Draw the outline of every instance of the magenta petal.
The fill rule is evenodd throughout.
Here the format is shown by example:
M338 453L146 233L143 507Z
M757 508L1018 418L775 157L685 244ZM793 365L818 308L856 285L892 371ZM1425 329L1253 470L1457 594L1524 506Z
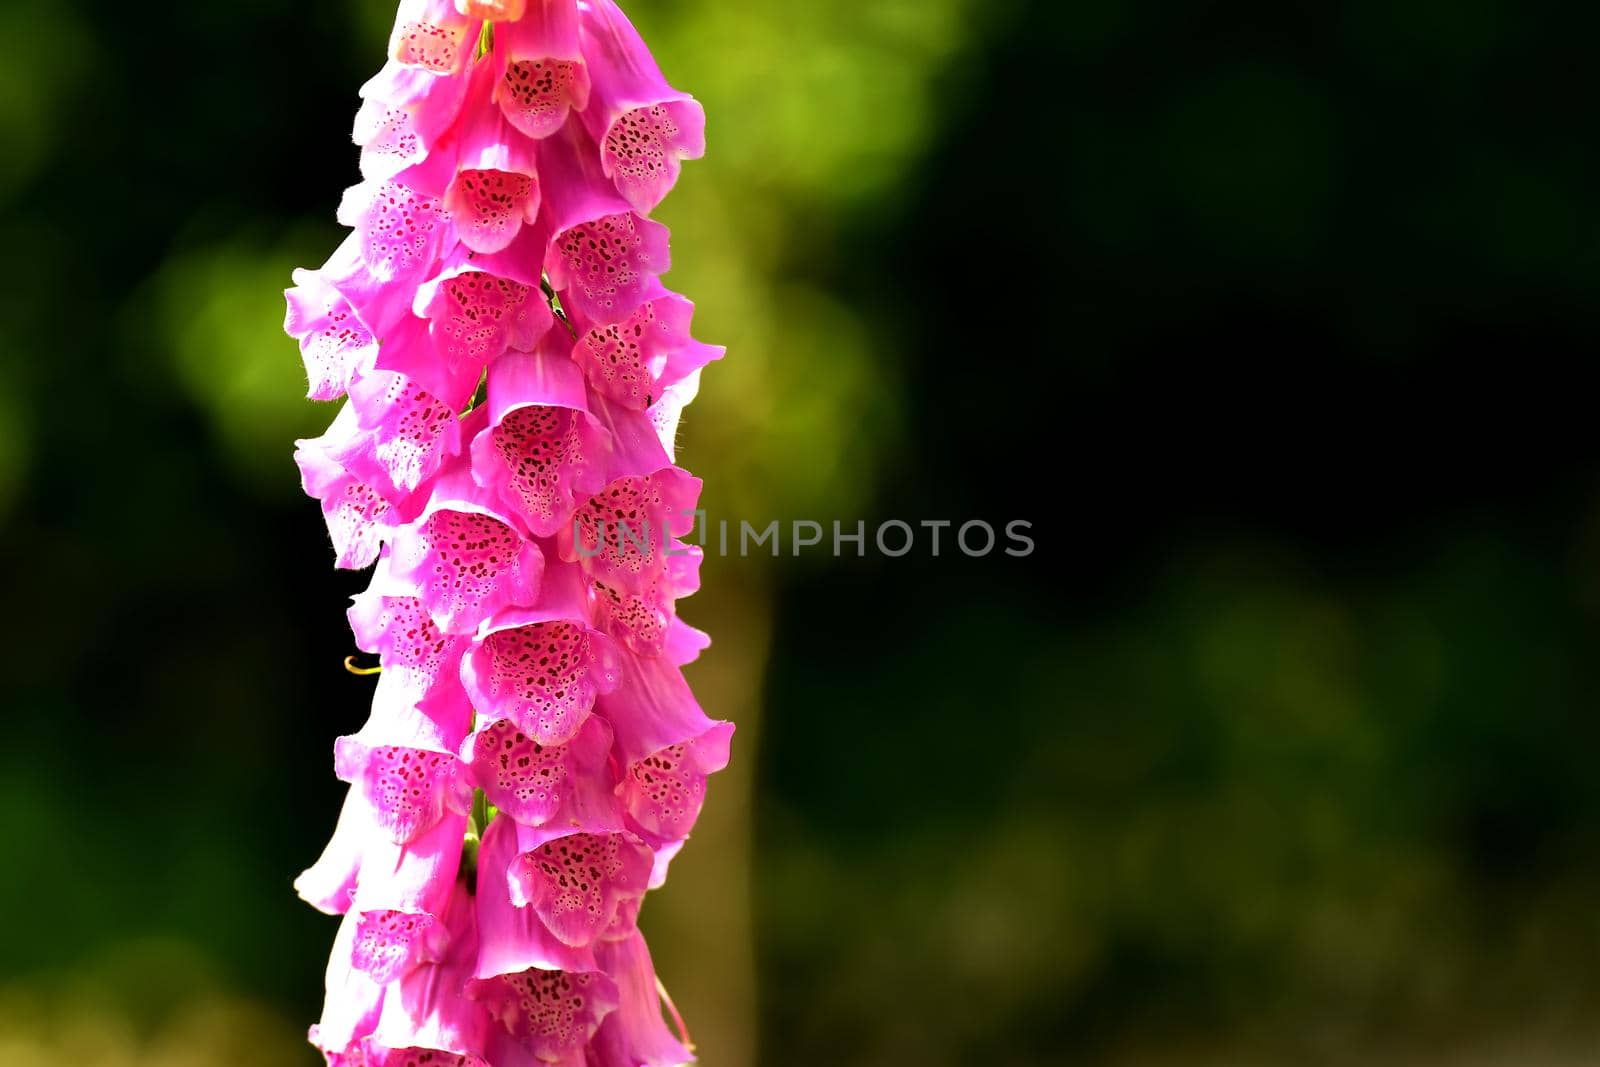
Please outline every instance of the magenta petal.
M536 221L540 199L534 142L508 122L502 112L489 101L493 76L491 64L479 63L473 71L466 119L459 133L455 169L444 193L443 204L453 219L462 244L476 253L490 253L505 249L525 225Z
M696 546L685 550L674 548L672 552L686 551L685 555L668 557L665 568L650 573L641 580L624 585L611 583L598 577L591 579L591 598L595 624L636 654L649 657L665 655L672 664L679 666L692 661L709 643L709 637L675 618L675 601L694 592L698 587L698 569L704 552Z
M373 363L377 371L394 373L413 383L453 412L461 409L471 397L478 384L483 367L467 364L451 366L437 354L435 339L429 331L428 320L415 315L407 307L391 322Z
M347 189L338 209L338 221L357 230L359 260L371 274L371 282L365 285L355 275L342 279L341 289L376 332L383 333L388 315L369 314L363 303L370 303L377 287L424 277L447 245L450 227L441 202L393 181L367 181ZM403 285L385 291L403 290Z
M646 413L669 460L676 461L676 438L682 412L697 396L700 383L700 373L697 368L671 384L664 387L661 395L649 408Z
M383 839L375 841L364 856L354 900L354 906L361 910L386 909L441 914L457 875L467 823L467 816L447 810L444 816L430 829L405 845L395 845Z
M479 21L458 12L453 0L401 0L390 39L389 56L397 63L418 68L436 75L444 75L459 71L470 61L478 41Z
M704 113L700 104L687 94L672 88L666 81L648 48L619 8L609 0L591 0L580 7L581 41L593 82L594 106L584 112L584 122L600 145L604 170L637 213L648 214L675 184L682 160L704 154Z
M650 406L668 383L669 358L693 345L689 332L694 305L677 293L665 293L642 302L620 321L592 326L583 331L573 349L573 358L582 367L595 388L625 406L641 411ZM702 355L710 359L710 346L695 346L695 355L671 365L680 378L699 368L694 360Z
M528 406L562 407L587 413L586 392L582 375L568 357L558 335L553 332L545 338L551 343L539 345L535 350L509 353L491 369L488 379L488 409L491 424L501 422L511 411Z
M680 619L674 619L668 630L662 653L668 663L680 667L695 660L711 643L709 635L685 623Z
M540 187L533 173L503 168L482 167L470 168L462 167L451 182L444 196L444 206L455 222L462 244L476 252L487 253L503 250L511 243L523 227L536 219L540 197Z
M670 269L670 234L666 227L634 213L599 167L594 145L579 123L569 123L559 133L540 143L539 162L547 224L552 236L543 265L553 287L559 292L564 306L591 323L608 323L627 316L640 302L659 288L658 277Z
M411 584L438 627L447 634L468 634L503 607L536 603L545 561L536 544L519 536L510 519L463 468L442 474L418 521L395 532L391 567L396 578Z
M616 776L612 766L598 751L577 751L573 763L582 767L584 773L573 775L556 811L549 819L539 824L515 822L518 851L527 854L556 839L574 833L610 835L626 830L626 813L616 787ZM609 741L612 735L604 723L591 719L584 729L596 731L591 735L581 734L575 748L599 740ZM520 906L529 902L524 888L512 882L512 900Z
M350 385L350 398L365 436L344 465L358 475L375 468L383 477L403 495L410 495L436 474L447 458L461 451L460 425L453 409L423 388L420 383L391 372L376 370L361 375Z
M509 816L498 816L487 829L480 848L477 905L481 939L475 975L482 980L535 968L550 970L588 971L597 969L591 948L570 946L552 934L534 908L514 905L508 891L510 865L519 858L515 829Z
M319 1023L312 1028L311 1039L319 1048L334 1056L347 1054L373 1031L379 1020L386 988L351 963L360 916L352 912L340 923L326 972L326 990L323 1012Z
M625 938L603 942L596 949L603 970L617 982L620 1006L602 1022L593 1042L593 1063L598 1067L674 1067L691 1061L694 1057L668 1030L662 1016L656 973L643 937L636 931Z
M356 369L376 355L377 343L347 300L317 271L298 269L293 274L295 287L285 291L287 306L285 330L299 342L309 382L308 399L332 401L344 393Z
M534 969L475 983L472 992L486 1004L498 1026L494 1035L501 1043L491 1042L489 1059L497 1065L514 1063L517 1050L531 1054L542 1064L576 1067L584 1063L583 1049L593 1037L602 1019L617 1008L619 1001L617 984L600 971L578 973L553 970Z
M360 1061L349 1064L336 1064L330 1063L329 1067L490 1067L489 1062L476 1054L460 1054L431 1049L412 1047L400 1049L390 1049L369 1042ZM534 1065L502 1062L491 1067L529 1067Z
M667 354L658 381L663 390L668 389L687 378L696 375L706 365L723 357L726 351L724 346L707 344L691 339L687 344L672 350Z
M386 723L384 730L389 742L427 749L454 750L468 731L472 712L459 682L459 664L468 642L464 636L443 634L429 616L422 602L390 575L386 556L380 560L369 589L353 599L348 615L358 648L379 655L382 668L373 700L373 720Z
M621 659L622 681L616 689L598 700L597 711L611 724L615 737L615 750L621 760L630 765L668 747L702 735L717 724L699 706L678 668L664 657L650 658L625 655Z
M417 965L387 991L384 1008L373 1035L374 1042L392 1049L430 1050L455 1055L472 1054L484 1050L490 1018L485 1006L465 996L466 986L472 977L479 946L474 900L464 884L456 883L441 916L448 933L448 945L441 958ZM408 1065L416 1060L400 1060Z
M295 880L294 887L301 898L315 908L329 914L343 914L350 909L363 856L375 833L370 808L353 788L347 794L334 831L318 860Z
M609 322L626 317L656 284L659 276L670 268L670 235L665 226L627 211L591 217L555 233L544 267L564 304L590 321Z
M519 20L495 28L493 67L496 79L494 96L507 120L525 135L539 140L561 128L570 112L587 107L590 89L589 75L581 57L575 0L529 0L527 13Z
M385 985L400 978L420 962L438 957L448 939L442 925L429 913L391 910L374 910L359 913L351 960L356 968L365 972L375 981Z
M665 568L671 553L689 552L672 540L693 531L701 481L676 467L668 467L648 475L618 478L576 510L571 524L558 531L557 540L563 560L580 561L587 574L612 586L628 590L640 590Z
M353 141L362 148L360 163L362 176L370 180L387 180L424 161L445 136L461 109L468 82L464 75L442 76L391 61L359 91L364 101L354 121Z
M600 136L603 167L635 211L645 216L658 205L678 180L682 159L701 157L704 152L704 112L699 102L686 96L676 100L666 100L620 112Z
M335 742L335 775L359 787L375 813L378 824L397 845L411 842L438 823L447 810L464 814L470 806L471 795L462 764L453 752L440 752L394 744L370 744L375 738L367 732L374 724L370 722L361 734L342 737Z
M458 870L467 817L449 811L428 830L405 844L396 844L379 821L362 789L354 786L348 794L333 835L319 860L296 879L295 888L302 898L321 911L338 914L353 909L360 911L387 910L440 914Z
M462 256L417 290L414 312L428 319L434 355L452 377L470 380L474 388L483 369L509 348L524 351L532 349L554 322L553 316L536 286L488 272L467 256Z
M652 867L651 850L631 834L578 832L549 839L530 849L519 840L520 853L511 861L507 871L511 900L534 910L550 932L564 944L577 948L588 946L614 922L622 902L639 900L647 889Z
M473 476L521 519L528 531L545 538L556 532L578 504L601 487L609 438L586 408L582 374L566 356L543 348L537 353L506 353L489 370L489 424L471 443Z
M664 748L630 765L619 789L630 817L652 840L663 841L685 838L694 824L704 799L707 777L727 765L733 724L720 721L699 736Z
M622 478L650 475L674 465L649 414L629 408L596 391L591 393L590 408L596 420L611 437L611 447L605 472L605 485Z
M570 741L555 745L542 744L517 729L508 719L493 720L483 726L461 747L473 783L499 811L527 826L541 825L554 820L567 826L582 821L581 813L594 802L585 803L583 794L593 790L588 783L605 778L612 733L602 720L590 716Z
M391 534L393 521L401 517L391 503L392 487L372 485L355 477L328 452L329 443L342 443L343 434L355 429L353 412L331 441L323 438L296 441L295 461L301 471L303 491L320 501L327 527L335 552L335 565L340 568L359 569L368 566L377 559L383 541Z
M404 685L405 669L398 667L382 670L371 714L353 741L369 747L397 746L429 752L449 752L459 746L469 727L471 711L462 693L459 700L447 698L443 691L449 688L450 679L441 679L434 692L419 700L412 700L417 691ZM414 600L409 615L414 618L427 619ZM459 653L452 659L458 670ZM451 638L452 643L463 642L462 638ZM389 688L384 685L385 679L392 680Z
M649 886L651 890L657 889L665 884L671 861L675 859L686 843L686 839L672 839L653 846L654 852L654 861Z
M540 619L525 622L503 612L480 635L462 662L462 681L476 708L486 718L507 718L521 731L543 745L564 744L576 735L593 707L598 695L614 684L615 652L609 640L576 617Z

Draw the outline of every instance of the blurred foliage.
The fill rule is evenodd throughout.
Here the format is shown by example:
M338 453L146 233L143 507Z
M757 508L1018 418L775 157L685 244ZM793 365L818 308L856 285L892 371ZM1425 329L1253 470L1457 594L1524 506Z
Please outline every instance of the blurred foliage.
M174 943L134 941L123 943L72 974L37 978L28 986L0 986L0 1064L78 1064L99 1067L211 1067L222 1062L235 1067L271 1067L304 1059L301 1028L258 1004L212 991L217 980L193 949Z
M1029 1063L1152 1050L1223 1029L1275 1051L1276 1062L1344 1063L1435 1032L1448 1056L1512 1018L1520 1029L1590 1042L1600 988L1600 921L1583 886L1597 876L1599 790L1588 768L1599 730L1569 669L1600 636L1600 627L1568 603L1564 619L1546 611L1566 599L1567 571L1514 555L1486 536L1442 546L1438 557L1402 580L1333 583L1271 550L1184 558L1140 605L1114 621L1053 629L1046 604L968 581L949 590L964 605L860 675L815 675L805 665L845 659L853 637L799 626L775 639L792 671L774 677L768 751L807 745L806 708L826 707L850 742L827 746L803 767L777 760L769 834L787 843L762 866L758 893L773 951L772 1042L800 1063L847 1044L851 1063ZM866 608L850 594L809 610L858 615ZM881 621L892 631L919 611L911 595ZM893 987L901 1007L886 1025L875 990ZM855 797L875 795L875 817L863 821ZM1006 632L1004 645L973 639L987 630ZM963 662L970 656L996 656L985 671Z
M285 359L282 333L284 280L298 264L281 248L265 247L260 237L237 237L222 246L184 253L163 266L155 282L164 335L175 363L176 376L197 409L211 413L223 446L242 469L246 486L281 482L284 464L273 444L319 435L327 424L327 411L304 401L304 372L295 359ZM304 238L289 242L289 247L310 243Z
M8 195L32 178L45 163L56 142L53 127L63 119L60 104L68 86L93 64L92 45L70 6L36 5L0 8L0 34L5 40L37 42L46 47L15 49L0 70L0 141L7 149L0 157L0 198Z
M696 683L740 710L739 764L711 793L721 856L751 859L754 945L695 954L694 893L740 877L691 847L664 893L662 971L705 1003L754 954L759 1043L748 1062L783 1064L1578 1064L1600 1044L1600 794L1590 764L1600 733L1600 499L1596 496L1595 139L1586 133L1600 94L1588 53L1600 16L1554 4L1370 0L1337 5L639 0L628 4L671 77L706 101L711 148L661 210L675 234L672 284L698 301L697 334L730 347L685 420L683 448L715 517L1033 519L1040 550L1031 558L712 560L690 618L720 636ZM357 86L378 65L390 5L178 5L157 18L128 4L22 2L0 10L9 48L0 87L0 323L0 557L12 618L3 648L9 735L0 762L0 902L13 921L0 962L0 1063L312 1063L298 1033L315 1012L331 924L294 900L288 881L321 847L337 803L327 742L361 723L371 683L343 674L343 600L362 579L331 573L314 506L298 498L289 442L333 415L303 401L293 345L278 332L289 267L318 263L338 240L332 210L357 169L347 134ZM738 886L716 898L706 932L730 938ZM762 722L742 707L762 667L772 625Z
M210 1067L216 1063L242 1067L271 1067L303 1059L300 1028L263 1006L213 991L217 978L193 949L173 942L127 941L71 973L37 977L30 985L0 985L0 1064L92 1064L96 1067Z

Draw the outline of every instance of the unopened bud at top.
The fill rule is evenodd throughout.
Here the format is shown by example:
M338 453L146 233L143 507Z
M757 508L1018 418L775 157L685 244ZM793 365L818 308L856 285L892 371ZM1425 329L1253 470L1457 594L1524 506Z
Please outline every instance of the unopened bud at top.
M455 0L455 6L461 14L474 19L481 19L492 22L520 20L525 12L525 0Z

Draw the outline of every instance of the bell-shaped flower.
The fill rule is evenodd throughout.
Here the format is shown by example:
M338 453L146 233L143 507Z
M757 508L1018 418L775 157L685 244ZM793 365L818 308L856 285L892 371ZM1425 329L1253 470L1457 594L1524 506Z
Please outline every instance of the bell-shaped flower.
M494 87L492 65L480 62L473 68L465 114L456 134L454 168L443 193L443 206L453 220L461 243L472 252L489 253L504 250L524 227L536 221L540 200L540 187L535 159L535 143L512 125L490 99Z
M508 719L523 733L544 745L560 745L574 738L589 715L598 696L613 689L618 679L619 652L605 635L588 624L582 579L577 568L553 561L546 574L541 597L535 606L504 609L485 622L462 662L462 682L482 719Z
M616 983L602 972L532 969L473 983L468 992L486 1005L493 1020L487 1042L487 1059L498 1067L533 1067L529 1057L542 1067L585 1067L586 1049L604 1018L619 1006L619 993Z
M708 775L723 769L728 762L733 723L718 722L697 736L669 745L627 765L618 789L632 827L655 847L688 837L704 800Z
M387 910L438 915L445 902L459 866L467 815L447 808L436 822L405 841L395 841L393 814L377 811L365 785L351 786L334 833L320 858L297 878L295 887L300 896L317 909L333 914L355 911Z
M385 336L389 325L409 307L411 290L435 271L440 255L454 243L454 229L440 199L393 180L368 180L347 189L337 210L338 221L356 231L332 256L327 270L330 281L338 287L376 335Z
M672 465L648 474L635 474L616 478L577 509L571 523L557 531L562 559L580 562L587 576L616 588L636 591L664 572L670 559L691 557L697 551L677 540L694 530L701 481Z
M381 556L367 590L353 598L348 616L358 649L379 655L381 668L373 701L374 715L393 720L419 715L424 721L400 727L435 742L424 747L455 747L470 729L472 710L460 683L460 660L470 640L464 635L446 634L437 627L411 586L392 577L387 555Z
M394 372L371 369L359 372L350 386L349 396L359 432L358 442L343 464L357 474L381 472L381 480L394 487L397 500L409 497L433 478L447 460L461 451L461 426L454 410L413 380Z
M535 536L550 537L565 524L578 504L603 487L611 438L589 411L582 372L561 350L563 331L552 330L535 352L507 352L488 370L488 425L471 441L472 475Z
M299 342L308 380L308 399L333 401L344 394L356 370L376 354L377 342L350 304L320 271L300 268L293 272L294 287L285 291L286 305L285 331Z
M600 943L596 950L599 965L618 985L618 1007L602 1021L591 1046L589 1067L677 1067L694 1059L691 1052L668 1030L662 1017L660 992L655 969L642 935L635 931L627 937Z
M529 0L523 18L495 27L492 62L495 79L494 97L506 119L526 136L540 140L561 128L572 111L582 111L589 103L590 83L580 46L576 0Z
M511 893L512 867L521 858L514 821L502 813L489 825L478 853L478 883L476 897L479 927L482 933L475 976L483 980L533 969L581 971L598 970L592 946L572 946L554 935L536 908L515 903Z
M322 1052L333 1067L365 1065L363 1043L379 1022L386 986L354 963L359 913L349 912L343 919L336 935L326 971L324 1007L319 1022L310 1028L309 1041Z
M627 317L640 303L659 290L659 276L670 269L670 234L665 226L635 213L601 170L594 144L580 123L570 121L558 133L540 142L538 161L550 240L543 267L563 306L589 323L610 323Z
M480 20L459 11L452 0L400 0L396 20L390 36L389 55L394 62L438 75L455 74L471 61L478 44Z
M724 348L695 341L689 334L694 305L683 296L656 287L657 292L640 294L645 298L624 317L614 322L591 323L580 313L573 318L580 332L572 352L573 358L584 370L595 389L628 408L645 410L670 387L724 354Z
M551 827L527 827L515 823L517 852L505 872L512 904L531 910L558 941L575 948L589 947L603 934L616 934L619 912L629 928L637 912L636 905L649 887L653 866L653 853L636 835L621 829L563 831L551 838Z
M545 560L537 545L519 534L512 519L491 495L474 481L464 462L450 465L435 481L431 495L415 521L399 529L394 536L390 569L396 578L411 585L436 625L446 634L472 633L485 620L507 606L534 604L538 598Z
M550 816L535 824L515 819L513 812L526 812L527 804L501 810L485 839L479 858L480 919L486 932L479 977L537 966L567 969L590 967L589 957L572 951L586 949L602 936L623 936L630 928L652 871L652 851L625 826L626 816L604 746L609 744L610 732L601 721L590 719L561 755L568 773ZM523 759L534 755L523 745ZM501 936L489 938L491 928Z
M684 842L675 832L694 821L688 807L697 805L695 775L714 771L726 760L725 749L733 724L710 719L697 702L680 669L710 643L704 634L674 619L660 657L625 656L621 662L621 679L616 689L597 700L596 711L613 728L613 756L624 770L618 792L625 806L629 827L654 848L654 867L649 886L654 889L665 882L668 864ZM630 778L637 767L652 768L659 773L669 763L687 802L679 806L671 787L657 798L657 783ZM685 745L685 756L674 756L673 749ZM694 743L694 756L687 756L690 741Z
M380 181L390 179L424 162L445 137L455 123L465 100L467 79L463 73L442 76L391 60L381 71L360 88L363 103L356 116L351 139L361 148L360 169L363 178Z
M396 523L406 521L415 506L409 501L395 501L396 492L374 467L357 476L344 465L358 441L360 431L354 411L347 405L324 436L296 441L295 463L299 466L304 493L320 502L328 532L335 551L335 566L347 569L361 569L375 562L382 546L391 536Z
M705 147L703 107L688 94L670 87L640 35L612 0L588 0L579 6L582 48L591 73L593 102L583 113L583 120L600 147L600 156L604 171L637 213L647 215L675 185L683 159L701 157Z
M369 1052L379 1049L412 1051L412 1057L397 1057L393 1051L382 1062L410 1067L416 1063L462 1063L449 1057L477 1056L485 1047L490 1018L485 1006L465 995L473 976L479 945L474 898L465 880L456 881L439 921L447 934L447 949L435 959L422 962L397 979L385 995L382 1013L370 1038Z
M339 738L335 746L335 776L354 785L371 807L376 823L395 844L409 844L440 822L448 812L464 814L471 804L471 788L462 763L453 751L424 747L441 741L443 733L432 721L394 718L381 724L372 719L360 733ZM417 730L417 735L398 739L396 727Z
M472 789L446 729L420 715L386 714L380 706L359 733L338 739L335 746L335 774L352 785L333 835L319 860L295 882L302 897L321 910L338 913L348 910L441 914L456 876Z
M538 287L538 279L519 280L514 274L493 272L488 260L479 260L462 249L447 260L441 271L418 289L414 304L415 314L427 320L432 347L429 356L453 386L442 396L455 407L470 397L487 365L508 349L531 351L555 320Z
M609 780L608 761L613 737L607 724L598 717L589 717L568 742L546 745L525 734L506 718L484 722L462 746L461 755L473 784L484 792L487 802L510 818L525 825L538 826L553 821L581 821L586 812L609 807L609 802L596 791L595 783Z

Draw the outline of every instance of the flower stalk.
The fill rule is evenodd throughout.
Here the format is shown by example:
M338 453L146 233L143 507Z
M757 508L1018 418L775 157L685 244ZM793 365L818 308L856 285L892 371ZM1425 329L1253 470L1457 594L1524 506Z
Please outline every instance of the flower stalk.
M701 484L675 463L676 421L697 390L700 369L723 352L690 336L692 304L660 281L671 265L667 229L649 216L704 144L701 105L666 82L644 42L612 0L401 0L384 68L364 86L354 130L363 181L346 192L337 216L352 232L320 269L295 271L285 329L300 342L313 400L343 401L326 434L296 443L304 489L321 504L338 567L373 569L370 584L348 611L357 646L380 663L347 671L377 677L367 724L335 744L335 774L351 786L331 841L295 884L304 900L342 919L328 967L326 1004L309 1038L332 1066L665 1067L692 1059L686 1028L656 975L636 920L646 892L662 884L700 809L708 776L726 765L733 726L706 716L681 673L710 640L678 617L677 600L697 590L701 549L683 543ZM671 533L644 546L619 534L630 522Z

